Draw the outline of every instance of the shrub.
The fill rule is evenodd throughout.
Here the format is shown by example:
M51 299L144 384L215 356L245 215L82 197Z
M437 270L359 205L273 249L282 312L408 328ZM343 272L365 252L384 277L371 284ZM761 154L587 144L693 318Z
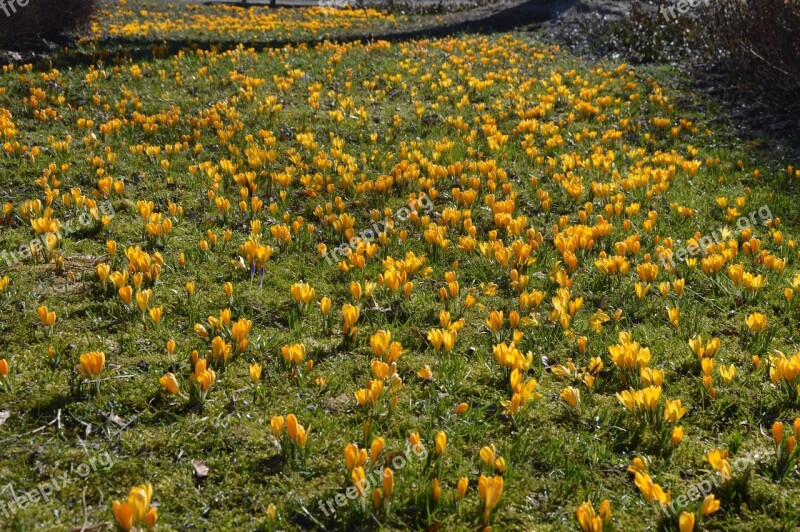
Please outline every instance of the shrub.
M88 22L95 8L95 0L26 0L0 0L0 45L8 45L40 37L54 37L63 33L76 31Z
M720 0L713 14L713 35L720 51L724 53L723 61L744 87L762 97L766 102L781 105L796 105L800 100L800 0Z

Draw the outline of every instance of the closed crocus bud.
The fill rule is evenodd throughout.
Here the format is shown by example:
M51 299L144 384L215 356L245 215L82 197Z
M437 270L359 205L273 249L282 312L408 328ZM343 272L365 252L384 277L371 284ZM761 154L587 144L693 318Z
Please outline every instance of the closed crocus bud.
M3 390L4 385L9 392L11 389L11 384L9 380L9 365L5 358L0 359L0 390ZM52 363L52 357L51 360Z
M435 438L435 446L437 455L443 455L446 450L447 441L447 437L445 433L440 431L437 434Z
M461 477L458 482L457 487L458 494L461 499L465 496L468 489L469 481L467 477Z
M469 407L468 403L463 402L454 408L452 412L457 415L459 415L467 411Z
M352 471L360 463L359 456L359 450L357 445L351 443L345 447L344 452L345 464L348 471Z
M97 265L96 270L97 275L103 285L105 285L110 274L110 265L102 263Z
M366 482L365 481L366 477L364 469L361 467L355 467L351 473L351 478L353 486L361 496L365 495L364 491L365 491Z
M97 378L103 370L105 363L105 356L103 352L88 352L80 355L80 364L82 371L92 378Z
M152 290L143 290L143 291L136 293L136 299L139 310L143 313L146 311L149 305L152 298Z
M373 495L372 500L374 509L376 510L381 507L382 500L382 496L381 492L379 488L375 488L373 492Z
M301 449L305 448L307 442L308 432L302 425L298 425L296 437L293 438Z
M385 443L384 438L378 437L373 440L370 449L370 460L373 464L375 462L382 451L384 447Z
M270 503L267 508L266 512L268 521L272 524L275 524L277 521L277 510L274 504Z
M674 281L673 282L673 288L675 292L678 297L681 295L685 285L685 280L683 279L678 279Z
M684 433L682 426L678 426L673 429L671 437L671 445L677 445L683 439Z
M353 298L357 300L361 298L362 294L362 289L361 284L355 281L353 281L350 285L350 291Z
M598 508L598 512L604 524L606 524L610 521L612 516L611 507L610 501L608 499L604 499L601 503Z
M332 305L331 299L326 296L327 297L323 297L320 301L320 309L322 314L326 316L331 308L331 303Z
M360 313L359 308L349 304L344 304L342 307L343 322L344 320L343 328L345 333L352 331L355 325L358 320Z
M578 350L578 351L582 356L585 352L588 339L584 336L581 336L577 338L576 343Z
M283 416L274 416L271 418L270 427L272 432L275 437L278 438L283 434L284 428L284 420Z
M441 494L441 488L437 477L433 479L432 490L432 497L434 502L438 502L439 499Z
M783 432L784 428L782 423L779 421L775 421L772 426L772 435L776 445L780 445L783 439Z
M145 523L148 529L152 529L156 526L158 519L158 513L156 508L151 508L147 514L145 519Z
M296 438L298 423L296 416L293 414L288 414L286 417L287 432L292 439Z
M231 282L226 282L224 285L224 290L227 296L230 298L233 296L233 283Z
M751 314L746 317L746 324L751 331L756 334L762 331L766 328L767 322L767 318L764 314L756 312L756 313Z
M126 502L121 503L117 500L114 500L112 507L112 512L119 526L124 530L129 530L134 526L133 506Z
M695 514L688 512L682 512L679 518L679 528L680 532L691 532L694 530L695 520Z
M385 497L388 498L390 497L393 491L394 481L394 475L391 469L385 468L382 475L382 483Z
M457 297L459 290L459 283L454 281L455 282L450 282L448 283L449 293L450 297L454 299Z
M155 325L159 324L163 315L163 307L156 307L149 310L149 314L151 319Z
M494 446L491 447L487 446L480 449L480 456L482 460L487 466L491 467L496 459L495 451Z
M793 423L793 434L796 440L800 440L800 418L796 418Z
M166 346L168 353L168 354L173 355L175 351L176 347L176 343L173 339L169 339L166 345Z
M249 372L252 383L257 383L261 376L262 370L262 366L259 364L251 364L249 367Z
M376 357L382 357L388 348L391 340L391 333L384 330L379 330L370 338L370 343L373 354Z
M364 389L359 389L354 392L354 394L358 402L361 406L365 405L367 401L367 394L368 390Z

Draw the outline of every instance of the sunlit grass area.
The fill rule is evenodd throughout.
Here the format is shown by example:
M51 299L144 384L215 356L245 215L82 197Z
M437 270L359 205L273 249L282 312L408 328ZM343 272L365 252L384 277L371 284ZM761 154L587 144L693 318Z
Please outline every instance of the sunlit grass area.
M386 529L511 530L787 530L797 526L800 357L794 335L798 317L798 171L788 162L711 126L714 110L682 86L679 72L578 58L529 34L462 35L426 40L311 41L318 35L353 36L367 29L390 31L407 19L374 11L279 10L121 2L105 4L90 37L51 59L53 65L9 65L0 77L0 180L0 335L1 528L24 530L110 526L218 530ZM280 46L256 46L270 40L291 41Z
M317 40L324 36L332 37L352 35L363 32L397 30L404 27L413 19L408 16L391 14L373 9L336 9L334 2L322 3L317 7L295 9L287 8L271 9L265 5L242 6L221 4L213 5L181 2L171 3L150 0L141 2L123 1L104 4L93 26L95 37L107 37L126 38L135 41L151 41L159 39L201 41L207 39L211 42L231 40L240 42L274 40Z

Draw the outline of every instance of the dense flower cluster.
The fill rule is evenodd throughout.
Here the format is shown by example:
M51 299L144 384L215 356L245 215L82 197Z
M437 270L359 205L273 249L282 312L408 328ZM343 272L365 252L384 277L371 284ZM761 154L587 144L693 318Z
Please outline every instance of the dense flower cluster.
M559 50L514 35L464 36L427 40L300 44L264 49L202 47L173 51L155 44L145 60L134 62L122 54L73 71L6 65L0 78L0 138L17 187L6 194L0 244L42 240L0 278L0 302L22 299L23 316L2 315L3 331L23 330L0 360L0 393L18 396L29 408L37 389L58 390L86 408L159 411L159 418L119 430L155 434L153 454L174 439L208 445L209 459L247 448L247 455L275 457L248 467L267 478L266 499L248 492L237 504L258 508L267 529L313 526L289 517L320 504L327 519L339 518L328 498L365 526L536 528L540 517L515 515L531 491L530 478L546 487L545 470L571 484L562 501L576 528L596 532L641 509L625 503L620 494L639 492L648 504L667 508L682 489L675 460L725 476L730 486L664 524L687 531L742 498L727 455L740 433L723 434L733 419L761 423L766 411L780 418L772 428L773 441L753 430L747 445L774 446L778 455L771 482L782 481L797 462L800 421L784 436L783 424L800 395L800 356L780 334L799 311L796 242L777 216L742 228L731 223L763 199L747 183L760 175L699 147L713 134L682 114L659 83L625 64L587 66ZM203 32L218 41L258 34L297 39L336 29L394 26L398 19L370 10L245 10L233 7L185 6L175 13L122 1L95 22L95 34L135 40ZM159 487L161 515L152 507L149 483L132 488L127 502L114 501L109 513L123 529L154 528L159 517L177 529L192 511L162 488L159 471L134 467ZM75 238L57 238L61 226L77 215L93 221ZM184 458L182 448L154 467L163 472ZM700 235L716 225L724 228L713 243ZM112 220L97 208L105 200L116 208ZM754 396L771 406L750 416ZM591 469L591 477L572 468L571 459Z

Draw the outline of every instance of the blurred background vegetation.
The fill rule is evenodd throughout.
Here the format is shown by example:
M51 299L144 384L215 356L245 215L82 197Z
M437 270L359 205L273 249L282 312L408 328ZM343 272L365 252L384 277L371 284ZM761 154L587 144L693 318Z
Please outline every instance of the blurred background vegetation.
M576 52L591 56L620 58L633 64L667 63L686 67L689 75L712 99L725 103L734 121L756 126L757 131L797 138L800 127L800 0L689 0L633 2L626 0L392 0L359 0L362 4L397 11L427 13L431 17L427 24L450 25L455 31L523 29L541 30L549 37ZM83 30L97 6L96 0L38 0L16 10L0 26L0 47L17 49L31 46L41 51L43 39L62 43ZM277 5L318 5L314 0L285 0ZM248 0L248 6L269 5L272 0ZM671 16L665 16L665 8L671 8ZM689 9L678 9L685 1ZM445 12L450 18L438 18Z

